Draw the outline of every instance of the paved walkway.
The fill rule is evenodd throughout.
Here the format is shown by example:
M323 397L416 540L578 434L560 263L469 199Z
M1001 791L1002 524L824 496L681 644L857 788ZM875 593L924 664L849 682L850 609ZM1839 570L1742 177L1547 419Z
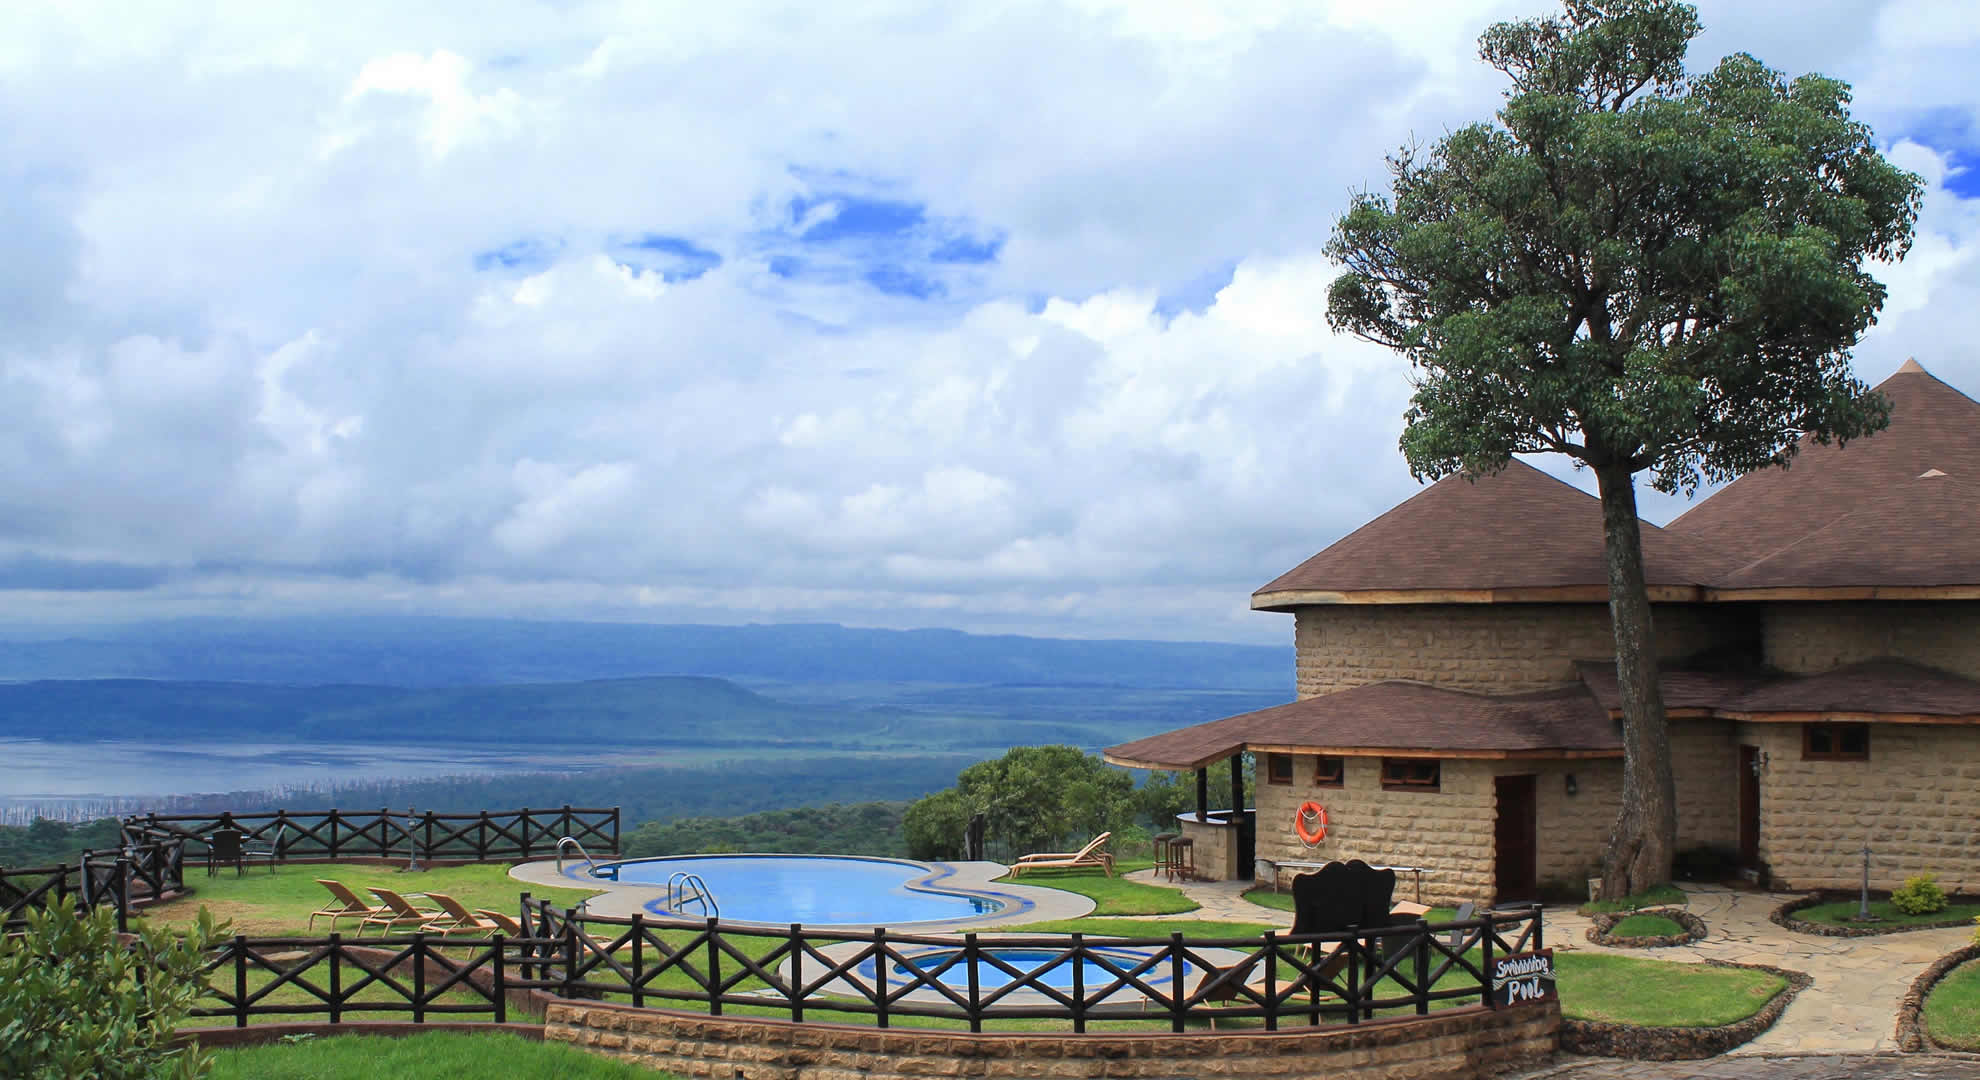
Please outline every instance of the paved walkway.
M1928 964L1971 940L1972 929L1960 927L1857 938L1833 938L1792 932L1769 921L1772 910L1798 895L1737 891L1715 886L1685 885L1688 910L1705 921L1709 936L1693 945L1662 949L1615 949L1590 943L1585 936L1592 922L1567 907L1550 907L1545 911L1547 941L1553 949L1613 953L1676 961L1721 960L1805 971L1813 980L1769 1031L1725 1056L1786 1062L1747 1072L1700 1072L1706 1062L1676 1063L1670 1067L1695 1071L1652 1072L1653 1063L1586 1059L1540 1075L1586 1080L1608 1080L1612 1077L1814 1077L1858 1075L1832 1068L1838 1053L1856 1055L1895 1052L1895 1022L1900 1001L1913 980ZM1263 908L1241 898L1249 882L1191 883L1179 886L1205 910L1169 918L1217 918L1290 925L1290 914ZM1980 1077L1980 1058L1893 1058L1892 1062L1953 1061L1958 1067L1949 1072L1919 1072L1918 1076ZM1898 1071L1860 1074L1899 1077L1915 1074ZM1137 880L1152 880L1150 871L1129 875ZM1864 1066L1883 1068L1878 1057Z

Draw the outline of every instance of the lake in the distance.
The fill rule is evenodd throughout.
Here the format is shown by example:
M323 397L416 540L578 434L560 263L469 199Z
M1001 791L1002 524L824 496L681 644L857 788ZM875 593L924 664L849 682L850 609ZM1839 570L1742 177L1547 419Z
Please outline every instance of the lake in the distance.
M0 737L0 807L47 801L273 790L293 787L467 774L578 771L583 758L569 750L506 745L480 747L460 744L356 743L231 743L223 740L177 743L134 741L67 743L31 738Z

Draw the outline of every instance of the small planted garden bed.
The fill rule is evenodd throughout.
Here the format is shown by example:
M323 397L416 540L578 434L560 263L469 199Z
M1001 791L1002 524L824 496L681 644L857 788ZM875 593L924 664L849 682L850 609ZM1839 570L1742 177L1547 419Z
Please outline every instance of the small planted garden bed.
M1913 1052L1936 1047L1953 1050L1980 1051L1980 939L1938 959L1916 978L1900 1004L1897 1029L1900 1050Z
M1652 909L1630 913L1606 913L1593 916L1594 925L1587 931L1588 940L1605 946L1627 948L1652 948L1685 945L1703 939L1707 934L1707 927L1699 917L1681 909Z
M1649 1060L1684 1060L1715 1056L1751 1040L1772 1025L1800 990L1812 981L1806 974L1776 968L1711 961L1701 964L1673 963L1611 955L1566 952L1556 957L1562 980L1562 1049L1575 1053Z
M1688 903L1688 896L1676 885L1666 884L1653 887L1643 892L1612 901L1592 901L1577 907L1577 912L1585 916L1633 912L1643 908L1656 907L1681 907Z
M1952 901L1941 911L1919 915L1908 914L1897 909L1887 896L1878 899L1875 893L1868 907L1875 921L1858 923L1856 917L1862 905L1859 893L1823 892L1808 895L1784 904L1772 913L1770 921L1794 931L1833 937L1871 936L1910 931L1971 925L1980 913L1980 900L1962 899Z

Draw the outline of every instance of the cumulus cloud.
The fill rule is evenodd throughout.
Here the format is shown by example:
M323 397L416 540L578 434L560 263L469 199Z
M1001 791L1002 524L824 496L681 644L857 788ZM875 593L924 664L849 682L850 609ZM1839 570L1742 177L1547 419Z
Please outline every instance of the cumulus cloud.
M1395 447L1409 384L1400 360L1326 330L1322 242L1351 190L1381 183L1383 153L1490 114L1500 87L1470 52L1477 30L1532 5L1172 4L1077 0L1047 6L765 3L693 7L586 4L465 11L362 4L319 15L241 3L170 15L122 5L27 5L0 20L0 218L13 242L0 282L0 583L20 619L189 612L414 611L652 619L834 618L869 624L1283 640L1286 620L1246 612L1249 591L1415 490ZM1967 313L1980 301L1972 22L1960 6L1910 0L1877 6L1837 3L1782 21L1764 3L1705 4L1706 50L1746 49L1792 71L1817 68L1858 82L1858 109L1933 186L1913 258L1887 272L1892 302L1858 357L1873 382L1911 354L1967 391L1980 393Z

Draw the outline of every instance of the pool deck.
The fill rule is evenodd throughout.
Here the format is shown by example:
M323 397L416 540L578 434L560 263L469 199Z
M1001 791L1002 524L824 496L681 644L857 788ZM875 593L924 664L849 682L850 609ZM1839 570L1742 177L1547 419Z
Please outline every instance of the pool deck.
M1043 921L1079 918L1093 911L1094 901L1077 893L994 880L1009 871L1002 863L982 862L934 862L926 864L937 874L941 890L1004 900L1005 907L997 913L942 921L884 924L909 934L940 934L990 930ZM666 897L665 886L650 884L625 884L587 877L582 860L567 860L560 875L555 860L539 860L514 866L509 876L526 884L567 888L594 888L602 891L583 905L586 913L610 917L650 914L645 904ZM873 924L832 924L832 929L871 929Z

